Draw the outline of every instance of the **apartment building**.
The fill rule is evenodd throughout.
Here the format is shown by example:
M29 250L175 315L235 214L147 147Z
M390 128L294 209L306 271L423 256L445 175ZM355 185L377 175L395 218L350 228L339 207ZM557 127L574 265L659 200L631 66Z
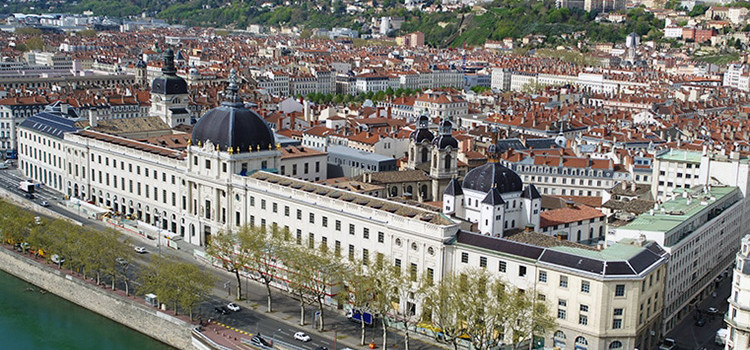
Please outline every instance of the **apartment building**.
M735 266L732 270L732 289L729 301L730 307L724 319L728 326L728 334L725 350L731 350L750 349L750 235L746 235L742 238L741 247L736 256Z
M734 262L734 253L739 247L740 237L746 232L744 222L748 214L742 192L738 187L705 185L687 189L681 188L674 190L671 197L648 212L640 215L631 222L607 233L607 243L612 244L626 238L632 239L641 237L656 242L666 250L671 256L667 265L664 295L663 331L668 332L691 312L700 301L709 296L713 290L713 280Z
M496 238L459 230L449 252L447 272L458 275L471 269L482 268L501 278L508 285L529 293L535 293L537 302L544 302L556 318L557 328L545 335L544 348L600 350L631 349L653 349L661 338L660 324L663 305L662 301L668 255L657 243L638 240L625 240L602 250L595 250L585 246L561 241L540 234L525 232L509 238Z

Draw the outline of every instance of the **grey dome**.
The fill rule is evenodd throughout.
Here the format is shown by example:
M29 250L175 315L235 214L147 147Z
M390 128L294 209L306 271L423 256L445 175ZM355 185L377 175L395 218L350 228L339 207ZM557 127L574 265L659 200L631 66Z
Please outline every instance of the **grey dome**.
M162 75L153 80L151 92L153 93L165 95L184 94L188 94L187 82L176 74L176 69L174 65L174 55L172 49L167 49L164 54L164 64L162 68Z
M523 185L520 177L512 170L496 162L491 162L476 168L468 172L465 177L462 184L463 189L467 189L487 193L495 187L501 193L518 192L522 191Z
M410 139L417 143L420 143L426 140L426 141L431 142L434 138L434 134L430 131L428 127L429 123L429 117L423 115L418 118L417 124L417 128L409 135Z
M209 140L219 146L220 150L224 151L230 148L237 152L259 151L272 149L276 146L273 132L263 119L255 111L245 108L238 95L239 88L236 83L235 72L232 68L229 79L229 85L227 89L226 101L222 102L222 105L209 111L199 119L193 129L191 140L192 144L204 143Z
M444 118L441 122L439 127L440 131L439 136L432 141L433 146L437 146L439 149L443 149L449 146L455 149L459 148L458 147L458 142L452 135L452 124L449 120Z
M214 144L218 145L222 151L230 147L240 152L267 150L275 145L274 134L262 118L256 112L243 107L222 102L222 105L209 111L198 120L194 127L191 139L192 144L204 143L209 140Z

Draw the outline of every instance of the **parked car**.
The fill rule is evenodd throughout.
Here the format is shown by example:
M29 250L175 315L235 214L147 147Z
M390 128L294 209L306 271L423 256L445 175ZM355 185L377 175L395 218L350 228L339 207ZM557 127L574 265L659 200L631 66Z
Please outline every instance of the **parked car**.
M233 303L229 303L226 307L230 310L236 312L240 310L240 307L237 305Z
M226 307L222 306L218 307L215 307L215 311L220 314L225 315L229 313L229 311Z
M138 253L142 254L147 252L145 247L141 246L137 246L133 249Z
M29 199L33 199L36 197L32 194L30 193L26 193L24 194L25 198Z
M676 343L674 339L672 338L665 338L661 345L659 346L659 350L672 350L676 349Z
M711 314L718 314L719 312L719 310L717 308L713 307L709 307L707 310L708 313Z
M254 345L264 347L269 347L269 349L272 345L271 343L264 339L259 335L254 335L256 336L251 337L250 342Z
M43 200L40 203L40 205L44 207L48 207L49 205L49 203L47 201Z
M128 265L128 261L122 258L118 257L117 259L116 257L116 262L119 264L123 266Z
M698 318L700 319L696 320L695 325L699 327L703 327L706 323L706 319L704 318Z
M294 339L297 340L304 342L307 342L311 340L310 336L303 332L296 332L294 335Z

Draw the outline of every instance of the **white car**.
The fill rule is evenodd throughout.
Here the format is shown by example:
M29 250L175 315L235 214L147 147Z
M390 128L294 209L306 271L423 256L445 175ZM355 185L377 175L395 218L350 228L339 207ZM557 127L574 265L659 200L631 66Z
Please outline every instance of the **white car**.
M307 342L311 340L310 336L303 332L296 332L294 335L294 339L297 340L304 342Z
M237 305L233 303L229 303L227 306L228 309L235 312L240 310L240 307Z
M135 248L134 246L134 250L138 253L140 253L142 254L147 252L145 247L141 246L136 246Z

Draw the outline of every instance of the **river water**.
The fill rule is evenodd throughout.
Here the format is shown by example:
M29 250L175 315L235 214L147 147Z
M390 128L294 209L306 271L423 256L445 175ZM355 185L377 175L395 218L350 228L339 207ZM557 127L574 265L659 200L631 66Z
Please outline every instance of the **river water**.
M93 350L106 349L115 350L136 349L141 350L174 349L168 346L129 328L49 293L42 294L37 287L4 272L0 270L0 349L50 349Z

